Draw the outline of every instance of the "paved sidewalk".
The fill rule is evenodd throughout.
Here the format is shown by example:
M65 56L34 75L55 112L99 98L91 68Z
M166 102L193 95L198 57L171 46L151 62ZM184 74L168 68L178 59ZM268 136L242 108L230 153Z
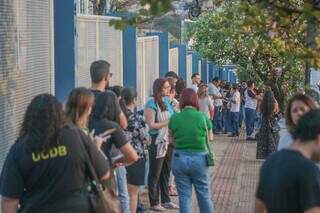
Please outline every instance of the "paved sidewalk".
M224 135L220 135L215 137L214 141L210 145L215 152L217 160L215 167L211 169L210 174L212 181L212 190L214 199L215 213L249 213L253 212L255 191L258 179L259 169L262 162L255 159L256 149L256 142L247 142L242 134L239 138L229 138ZM193 201L192 205L193 209L193 213L199 212L196 199L193 192ZM144 204L148 206L147 194L145 192L141 199ZM178 197L172 197L173 202L178 203ZM177 210L168 210L167 213L177 213Z
M243 135L238 138L231 139L226 137L217 137L213 146L216 152L218 161L214 171L212 182L212 188L215 205L215 213L249 213L253 212L256 186L258 179L259 171L262 161L257 160L255 159L256 149L256 142L247 142Z

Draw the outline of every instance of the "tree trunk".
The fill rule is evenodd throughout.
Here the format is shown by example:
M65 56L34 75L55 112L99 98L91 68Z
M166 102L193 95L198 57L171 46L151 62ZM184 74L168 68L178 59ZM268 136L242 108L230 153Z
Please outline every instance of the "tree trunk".
M319 26L320 28L320 23L317 19L317 18L313 16L308 18L307 27L307 32L306 39L307 47L311 49L316 49L317 47L317 45L315 39L319 34L320 36L320 31ZM311 68L312 68L308 59L307 58L305 69L305 88L307 88L310 86L311 74Z
M305 76L304 75L305 79L304 83L305 89L308 89L310 85L311 75L311 67L309 62L307 61L306 60L305 70L305 74L304 72Z

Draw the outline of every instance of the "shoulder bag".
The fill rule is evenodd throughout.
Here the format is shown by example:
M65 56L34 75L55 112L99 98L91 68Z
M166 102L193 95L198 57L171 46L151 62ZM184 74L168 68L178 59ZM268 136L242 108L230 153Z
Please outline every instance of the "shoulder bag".
M211 150L211 149L209 145L209 133L206 121L206 119L203 114L204 121L206 132L206 145L208 150L208 154L206 156L206 162L208 167L216 165L215 164L215 158L214 154Z
M84 152L88 169L88 174L90 181L91 190L89 192L89 200L92 207L93 212L96 213L120 213L121 211L120 203L119 199L117 195L113 190L109 188L104 186L99 179L93 166L90 156L88 148L80 132L79 133L81 141L81 146Z

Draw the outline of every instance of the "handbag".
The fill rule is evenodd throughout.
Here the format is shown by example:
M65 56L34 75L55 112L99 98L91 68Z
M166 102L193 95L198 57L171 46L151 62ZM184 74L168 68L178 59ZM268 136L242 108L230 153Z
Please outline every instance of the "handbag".
M208 167L216 165L215 164L215 156L213 151L211 151L209 144L209 133L205 117L204 118L204 122L206 130L206 145L208 150L208 154L206 156L206 162Z
M94 213L120 213L121 211L120 202L116 192L108 187L104 187L104 186L99 179L96 173L91 160L88 148L85 142L84 141L82 134L79 132L81 140L81 146L84 152L88 169L89 174L88 175L91 182L90 186L91 190L89 192L89 199L92 209Z

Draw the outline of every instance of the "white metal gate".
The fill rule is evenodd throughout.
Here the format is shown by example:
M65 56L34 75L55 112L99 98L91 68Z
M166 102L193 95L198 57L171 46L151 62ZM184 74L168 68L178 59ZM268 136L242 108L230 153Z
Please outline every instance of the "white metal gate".
M159 78L159 40L158 36L152 36L148 37L139 37L137 40L137 61L138 65L137 74L137 82L138 102L139 107L143 107L147 100L152 94L152 86L155 79Z
M101 16L83 15L77 15L77 34L78 36L77 65L75 81L77 87L79 86L90 87L91 84L90 71L89 71L91 63L96 60L102 59L108 61L111 65L111 73L113 73L113 76L111 80L111 85L122 85L123 81L123 66L122 35L122 31L115 29L109 25L110 20L115 19L115 17Z
M192 59L192 55L190 54L188 55L187 56L187 72L186 77L187 87L191 87L192 83L191 79L192 73L192 66L193 62Z
M170 49L169 50L169 69L170 71L174 71L175 73L179 73L179 49L177 48L172 48Z
M53 24L53 1L49 0L1 0L0 3L0 67L0 169L1 169L8 151L13 142L16 140L18 131L27 106L35 95L42 93L54 93L54 73Z

